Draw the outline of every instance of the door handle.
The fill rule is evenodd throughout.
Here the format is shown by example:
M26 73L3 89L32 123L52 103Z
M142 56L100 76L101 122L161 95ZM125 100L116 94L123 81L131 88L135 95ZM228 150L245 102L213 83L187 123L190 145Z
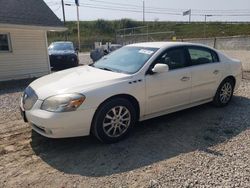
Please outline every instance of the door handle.
M213 74L217 75L219 72L219 70L214 70Z
M181 78L181 81L186 81L190 80L190 77L187 77L185 76Z

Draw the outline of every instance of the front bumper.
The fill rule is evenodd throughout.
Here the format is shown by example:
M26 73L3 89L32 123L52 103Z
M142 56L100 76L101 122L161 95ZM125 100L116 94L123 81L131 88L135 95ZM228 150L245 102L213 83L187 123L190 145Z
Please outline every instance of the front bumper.
M96 109L76 110L78 111L60 113L50 112L42 110L40 108L42 101L38 100L30 111L25 111L25 116L28 122L32 127L33 130L42 135L46 137L53 138L62 138L71 137L86 136L90 134L91 123Z

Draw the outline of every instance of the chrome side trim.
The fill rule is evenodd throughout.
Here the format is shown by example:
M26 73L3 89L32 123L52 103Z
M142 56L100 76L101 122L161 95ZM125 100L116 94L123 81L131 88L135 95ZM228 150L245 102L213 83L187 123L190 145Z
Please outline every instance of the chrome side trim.
M197 102L188 104L175 107L173 107L173 108L162 111L156 113L144 115L145 116L140 117L139 121L142 121L153 118L165 115L175 112L186 109L197 106L203 104L210 102L214 99L211 98L207 98L209 99L205 99L198 101Z
M194 88L207 85L216 83L216 79L215 81L212 81L200 84L192 86L192 88Z

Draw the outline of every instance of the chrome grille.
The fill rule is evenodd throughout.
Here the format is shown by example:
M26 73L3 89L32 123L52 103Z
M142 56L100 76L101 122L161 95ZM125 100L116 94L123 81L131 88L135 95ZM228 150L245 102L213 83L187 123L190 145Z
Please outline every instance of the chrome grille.
M22 101L24 110L30 110L36 102L38 99L38 97L35 92L31 87L27 87L24 92L22 97Z

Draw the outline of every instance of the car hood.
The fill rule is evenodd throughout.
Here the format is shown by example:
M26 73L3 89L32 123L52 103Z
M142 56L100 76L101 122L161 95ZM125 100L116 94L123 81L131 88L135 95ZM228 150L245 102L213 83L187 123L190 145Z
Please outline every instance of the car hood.
M34 89L40 100L44 100L48 97L59 94L70 93L83 93L89 90L98 88L121 81L129 79L130 75L103 70L99 69L89 66L83 66L69 69L62 71L57 72L40 78L31 83L30 86Z
M60 50L62 51L49 50L48 54L49 52L49 55L64 55L71 54L75 54L75 51L71 50Z

